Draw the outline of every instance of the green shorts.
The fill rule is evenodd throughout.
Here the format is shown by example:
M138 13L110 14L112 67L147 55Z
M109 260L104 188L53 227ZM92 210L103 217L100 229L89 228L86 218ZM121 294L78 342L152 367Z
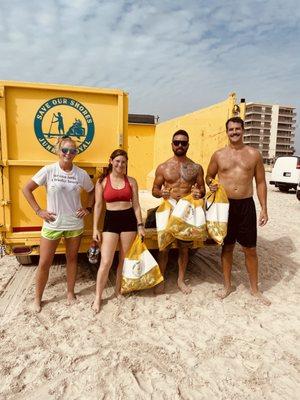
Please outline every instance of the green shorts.
M67 239L68 238L73 238L82 235L83 231L84 231L83 228L78 230L67 230L63 231L55 230L48 229L43 227L41 231L41 236L49 240L55 240L59 239L63 237Z

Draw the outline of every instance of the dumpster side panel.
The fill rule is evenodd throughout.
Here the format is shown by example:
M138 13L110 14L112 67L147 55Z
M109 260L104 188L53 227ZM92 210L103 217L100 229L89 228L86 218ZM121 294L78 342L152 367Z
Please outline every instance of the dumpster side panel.
M11 229L9 229L12 233L25 231L28 227L31 232L36 232L38 237L42 224L42 219L35 214L28 203L24 198L22 193L22 189L24 186L38 170L40 168L25 166L14 166L9 168L9 181L14 183L10 185L11 191L11 206L13 211L11 217ZM34 195L38 203L42 209L46 209L46 191L45 187L39 187L34 191ZM95 168L89 167L85 168L93 180L96 176L96 172ZM87 218L85 226L87 230L92 230L92 225L89 217ZM86 204L87 195L84 191L82 194L82 205Z
M136 178L138 183L139 189L147 189L146 178L150 171L152 170L154 153L154 145L155 125L137 124L128 124L128 155L129 159L128 166L128 174Z
M69 136L76 142L79 153L75 159L75 163L86 170L95 183L103 167L107 165L109 156L114 149L127 146L128 101L126 93L119 90L111 90L61 86L55 85L32 84L1 81L0 87L0 114L2 179L0 185L1 204L0 215L0 224L4 223L3 231L4 241L11 248L17 245L28 245L33 247L33 253L38 253L38 248L42 221L33 211L22 194L22 188L29 179L43 166L57 161L56 146L59 138L63 135ZM88 247L90 241L92 225L92 216L88 216L85 222L86 228L80 251L85 251ZM37 189L34 193L41 207L46 207L46 192L44 187ZM57 252L65 252L63 240L59 247ZM87 194L83 193L82 202L85 206Z

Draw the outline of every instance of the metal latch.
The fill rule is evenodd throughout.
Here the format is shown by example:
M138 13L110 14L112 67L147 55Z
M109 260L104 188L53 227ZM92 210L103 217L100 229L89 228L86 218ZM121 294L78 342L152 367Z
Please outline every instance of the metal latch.
M0 203L2 205L0 206L5 206L10 204L13 202L10 200L2 199Z

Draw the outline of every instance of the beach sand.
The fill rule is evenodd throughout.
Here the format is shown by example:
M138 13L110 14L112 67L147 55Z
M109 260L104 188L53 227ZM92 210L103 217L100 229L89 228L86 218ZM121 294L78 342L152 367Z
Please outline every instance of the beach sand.
M20 267L14 258L5 257L0 260L0 335L1 339L0 384L0 399L104 399L109 400L176 399L293 400L299 396L299 327L300 204L294 193L281 193L273 187L268 187L270 223L258 230L258 250L260 265L260 288L273 303L269 307L261 305L250 295L248 280L241 249L237 246L234 259L233 278L238 290L223 301L217 299L216 293L223 283L220 265L220 248L211 246L191 254L186 280L193 292L185 297L177 288L176 250L171 256L166 279L166 293L155 297L151 290L129 295L119 299L114 299L111 281L105 291L105 300L100 314L94 316L90 307L94 298L96 269L90 266L84 257L80 258L76 290L79 301L67 307L65 298L66 280L63 256L56 258L44 296L45 304L40 314L32 314L31 309L35 266ZM143 192L141 196L144 205L147 198L151 205L150 195Z

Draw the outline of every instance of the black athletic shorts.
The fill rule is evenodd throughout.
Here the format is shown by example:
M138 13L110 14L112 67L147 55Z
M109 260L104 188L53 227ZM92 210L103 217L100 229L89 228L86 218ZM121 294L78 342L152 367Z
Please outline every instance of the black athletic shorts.
M125 210L115 211L106 210L105 215L104 221L103 232L111 232L119 234L122 232L137 232L137 222L135 214L133 208L130 208Z
M257 237L257 223L255 206L254 201L252 197L248 198L242 199L229 199L229 212L227 234L224 240L224 244L233 244L237 241L241 246L249 248L256 247Z

